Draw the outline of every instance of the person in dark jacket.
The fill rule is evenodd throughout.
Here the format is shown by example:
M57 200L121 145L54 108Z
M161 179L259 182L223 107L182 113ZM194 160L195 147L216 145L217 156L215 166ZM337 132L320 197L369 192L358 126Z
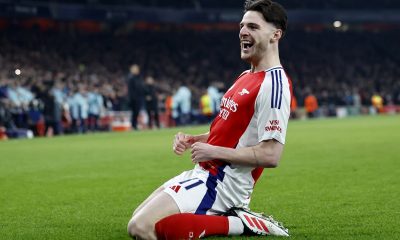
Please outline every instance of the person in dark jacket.
M50 128L52 129L52 134L57 135L61 134L62 132L61 125L61 121L62 111L61 107L56 101L55 97L51 91L51 86L47 86L46 91L43 93L41 101L42 100L44 105L43 114L45 122L46 128L45 133L46 131L47 135Z
M139 65L135 64L134 64L132 65L131 65L127 80L128 80L128 99L131 111L132 111L131 120L132 128L136 130L138 129L137 125L137 121L139 114L140 111L143 106L144 102L144 83L142 78L140 74L140 69Z
M154 119L156 127L160 129L159 114L158 107L157 90L154 83L154 78L150 76L147 76L145 82L145 105L149 120L148 121L148 128L152 129L153 125L153 119Z

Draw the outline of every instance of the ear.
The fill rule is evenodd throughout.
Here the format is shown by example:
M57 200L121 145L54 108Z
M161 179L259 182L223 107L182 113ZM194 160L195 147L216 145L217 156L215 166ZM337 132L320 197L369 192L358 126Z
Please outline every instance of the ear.
M283 34L283 31L280 29L276 29L273 34L271 39L271 43L272 43L276 42L280 40Z

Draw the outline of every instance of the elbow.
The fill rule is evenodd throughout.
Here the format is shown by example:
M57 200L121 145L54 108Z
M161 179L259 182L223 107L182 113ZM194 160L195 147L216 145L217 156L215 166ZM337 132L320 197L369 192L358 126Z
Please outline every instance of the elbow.
M266 163L264 167L265 168L274 168L278 167L278 161L271 161L267 163Z
M279 162L280 158L280 156L271 156L269 157L264 159L263 164L262 162L261 167L268 168L274 168L278 167Z
M267 168L274 168L278 167L278 162L270 162L267 166Z
M260 156L259 167L268 168L277 168L282 154L283 149L283 145L276 141L267 141L257 145L259 150L257 156Z

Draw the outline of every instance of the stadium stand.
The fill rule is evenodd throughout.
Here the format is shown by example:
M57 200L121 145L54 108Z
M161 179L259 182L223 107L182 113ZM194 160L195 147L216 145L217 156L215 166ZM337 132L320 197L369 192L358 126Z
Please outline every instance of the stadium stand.
M164 103L183 84L188 86L192 93L192 114L197 117L201 97L208 86L217 86L221 92L248 66L240 60L236 25L227 25L223 28L205 24L135 23L110 23L96 22L86 25L81 22L18 18L1 18L0 23L1 34L0 41L0 90L1 112L0 124L8 129L32 129L35 135L45 135L50 125L53 134L85 132L89 130L110 130L110 120L105 112L128 111L126 79L129 67L133 62L141 65L143 77L151 76L155 79L161 112L171 112ZM400 51L397 46L399 37L399 24L368 24L338 28L317 24L292 26L282 42L281 53L282 62L292 79L295 87L295 94L299 107L304 106L304 100L309 92L313 92L321 108L319 115L326 116L338 115L337 107L356 107L351 112L358 113L365 106L364 112L370 112L372 96L379 95L387 109L381 108L376 111L397 111L400 104L400 74L399 61ZM89 106L88 96L101 93L102 104L99 109L103 122L94 128L89 122L89 113L83 114ZM353 2L342 5L336 1L304 1L320 3L307 5L322 9L330 8L331 4L339 8L353 9ZM180 4L197 2L172 1L166 6L160 1L149 1L155 6L180 8ZM222 7L224 1L197 1L210 8ZM287 1L290 8L304 8L301 1ZM108 1L87 1L93 4L107 4ZM384 7L392 1L382 1L379 7ZM370 8L368 0L362 7ZM167 115L162 122L170 122ZM148 1L135 1L140 5ZM117 1L122 5L128 1Z
M243 0L221 0L217 1L211 0L170 0L168 1L160 0L84 0L40 0L39 3L70 3L90 5L94 6L101 5L109 5L150 7L182 9L193 8L203 8L210 9L223 8L240 9L243 5ZM398 1L386 0L379 1L379 5L374 1L354 0L350 1L336 0L327 0L323 1L317 0L304 0L300 1L296 0L280 0L279 2L287 9L385 9L400 8L400 4ZM33 2L28 0L18 0L12 2L23 3L28 3Z

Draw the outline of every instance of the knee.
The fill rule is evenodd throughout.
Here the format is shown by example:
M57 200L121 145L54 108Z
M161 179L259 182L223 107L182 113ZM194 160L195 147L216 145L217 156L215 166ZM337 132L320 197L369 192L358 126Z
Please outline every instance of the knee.
M137 218L135 215L129 222L127 226L127 231L130 237L136 237L140 239L152 239L152 234L154 231L154 224L152 224L148 222L144 219Z

